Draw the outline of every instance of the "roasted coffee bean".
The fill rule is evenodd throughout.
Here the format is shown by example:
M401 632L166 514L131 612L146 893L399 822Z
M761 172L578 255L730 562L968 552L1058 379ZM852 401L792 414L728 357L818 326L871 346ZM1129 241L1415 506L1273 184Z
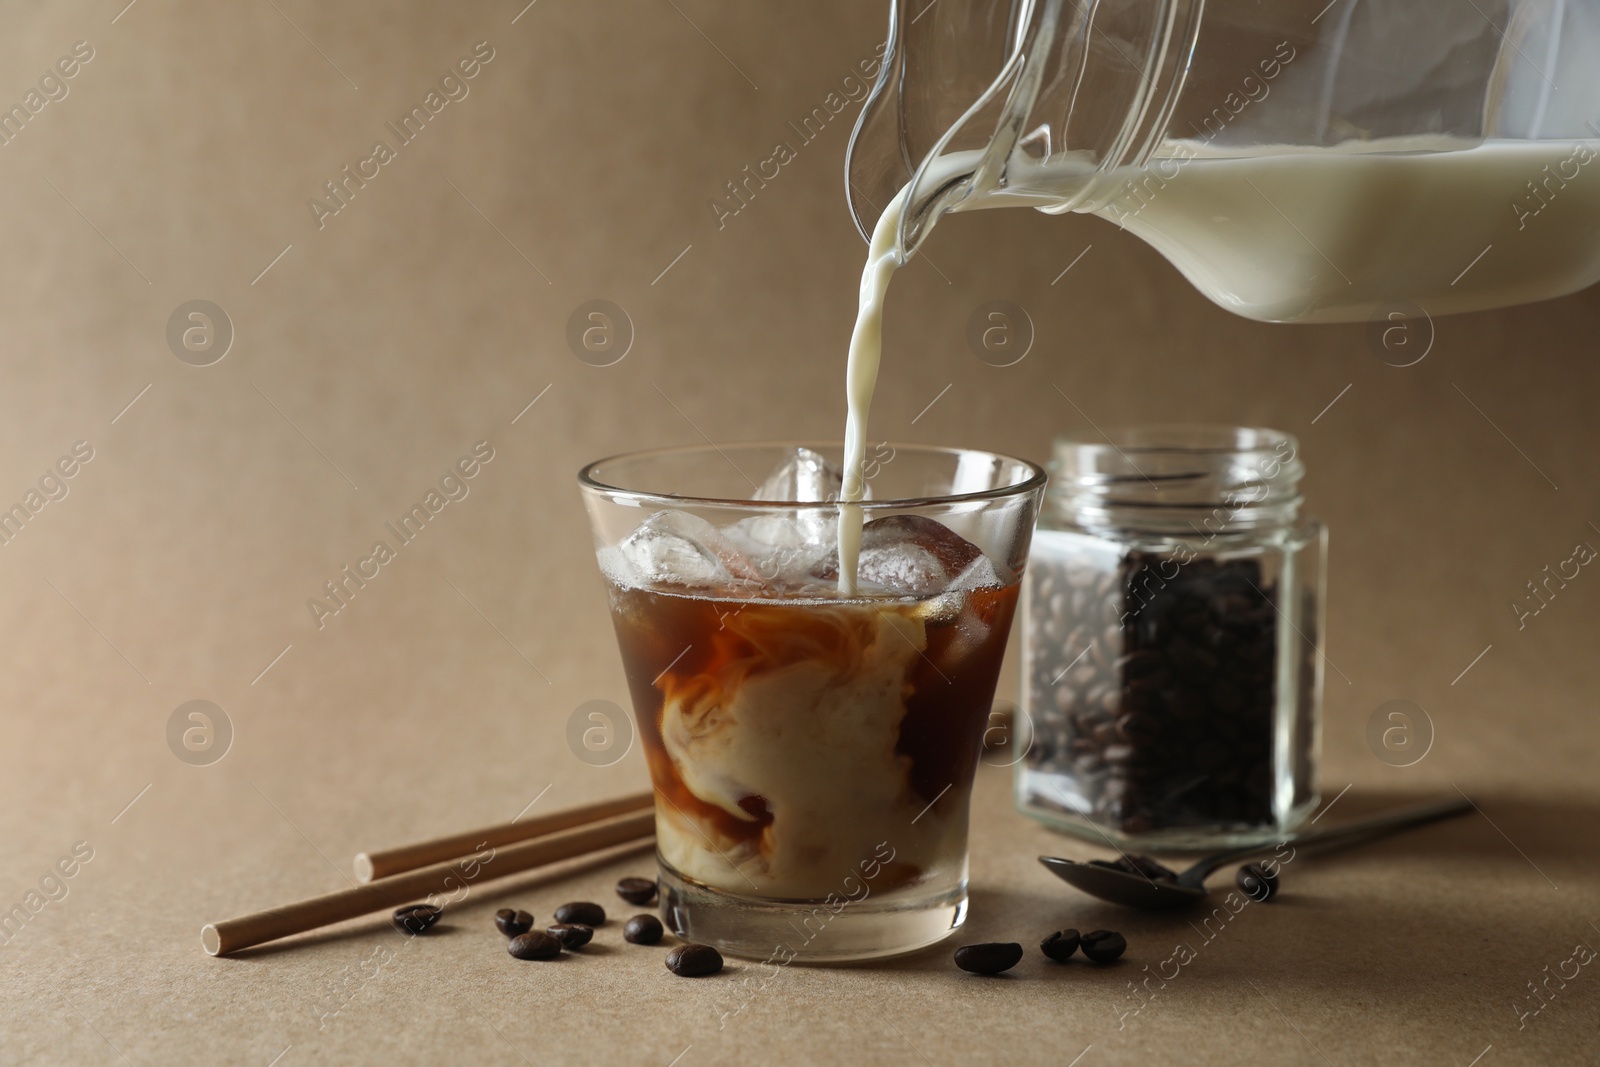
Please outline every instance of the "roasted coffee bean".
M515 958L522 960L544 960L554 958L560 954L562 947L561 941L547 932L531 931L514 937L508 943L507 952Z
M399 932L411 934L421 934L435 924L443 913L440 907L426 904L415 904L401 907L395 910L392 917L392 923Z
M659 919L650 914L641 914L631 917L625 924L623 934L625 941L635 944L648 945L657 944L663 938L664 928Z
M1101 751L1101 759L1107 764L1127 764L1133 760L1135 753L1135 747L1131 744L1116 742L1106 745Z
M561 943L562 947L570 951L578 949L589 943L595 931L588 925L569 923L558 923L547 928L547 932Z
M534 918L529 912L506 908L498 910L495 915L495 923L500 932L509 937L514 937L527 932L532 928Z
M1080 941L1079 930L1070 928L1050 934L1040 945L1041 950L1045 956L1054 961L1065 962L1077 951Z
M1130 873L1142 875L1154 881L1176 882L1178 878L1177 873L1150 857L1131 853L1122 856L1113 865Z
M1155 827L1150 816L1143 812L1135 812L1122 818L1121 827L1122 831L1131 835L1145 834Z
M1125 938L1119 933L1103 930L1097 930L1084 935L1080 938L1080 946L1084 955L1091 961L1098 964L1110 963L1121 957L1126 948Z
M1023 947L1018 943L985 943L962 946L954 951L954 960L958 968L970 973L986 975L999 974L1015 966L1023 957Z
M1279 886L1279 879L1277 871L1256 862L1240 866L1236 875L1236 885L1248 897L1257 902L1265 902L1271 900L1277 893Z
M602 925L606 919L604 909L598 904L590 902L571 902L559 906L554 913L555 920L559 923L586 925L592 927Z
M1155 706L1140 708L1122 716L1116 721L1116 731L1119 738L1137 746L1155 741L1161 732L1161 720L1154 715ZM1156 699L1152 697L1147 701L1140 702L1154 705Z
M628 903L639 905L648 904L657 895L657 884L655 880L636 877L628 877L620 880L616 885L615 890L618 896Z
M694 944L685 944L675 948L666 956L665 965L672 973L681 977L697 977L715 974L723 968L723 957L716 949L710 946Z
M1133 652L1123 658L1120 665L1125 679L1135 680L1154 675L1163 669L1163 658L1157 653L1146 649Z

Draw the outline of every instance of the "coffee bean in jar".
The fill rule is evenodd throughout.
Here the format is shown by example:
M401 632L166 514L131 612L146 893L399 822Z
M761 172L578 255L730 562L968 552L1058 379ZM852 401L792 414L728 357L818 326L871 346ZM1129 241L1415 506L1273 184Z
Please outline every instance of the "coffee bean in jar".
M1029 561L1024 637L1024 704L1032 735L1018 771L1018 806L1049 824L1104 842L1198 848L1272 840L1314 808L1321 680L1320 634L1324 527L1299 513L1301 466L1294 438L1272 430L1177 425L1122 432L1110 442L1067 439L1057 442L1051 489Z

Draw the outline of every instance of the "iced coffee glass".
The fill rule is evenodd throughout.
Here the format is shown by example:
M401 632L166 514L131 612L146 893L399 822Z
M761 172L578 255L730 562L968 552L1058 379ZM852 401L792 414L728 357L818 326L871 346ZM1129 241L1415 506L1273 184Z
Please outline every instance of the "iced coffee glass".
M678 936L748 958L823 962L897 955L938 941L962 926L966 911L968 811L971 787L1045 476L1033 463L978 451L884 444L867 456L867 498L845 518L863 523L855 593L841 594L838 545L841 446L821 444L767 443L669 449L605 458L579 473L629 687L654 788L663 919Z

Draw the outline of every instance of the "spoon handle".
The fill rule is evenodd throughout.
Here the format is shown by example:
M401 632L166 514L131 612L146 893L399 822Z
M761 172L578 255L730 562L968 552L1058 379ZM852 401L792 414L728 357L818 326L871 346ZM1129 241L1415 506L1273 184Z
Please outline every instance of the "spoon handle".
M1285 835L1279 842L1242 847L1213 855L1202 860L1186 873L1203 879L1222 866L1236 860L1272 852L1282 844L1299 845L1321 845L1366 838L1374 839L1474 810L1475 804L1464 796L1458 799L1403 809L1325 830L1302 830Z

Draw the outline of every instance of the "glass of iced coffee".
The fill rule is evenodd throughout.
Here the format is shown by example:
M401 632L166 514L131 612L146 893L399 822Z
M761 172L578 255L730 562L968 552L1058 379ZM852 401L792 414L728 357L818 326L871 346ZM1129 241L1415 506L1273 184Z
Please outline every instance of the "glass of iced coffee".
M840 506L842 447L789 443L670 449L612 457L579 473L655 795L663 917L677 935L745 958L822 962L890 956L934 943L962 926L966 909L968 807L971 788L1045 477L1033 463L978 451L884 444L869 452L864 500ZM840 534L859 547L854 575L839 574Z

